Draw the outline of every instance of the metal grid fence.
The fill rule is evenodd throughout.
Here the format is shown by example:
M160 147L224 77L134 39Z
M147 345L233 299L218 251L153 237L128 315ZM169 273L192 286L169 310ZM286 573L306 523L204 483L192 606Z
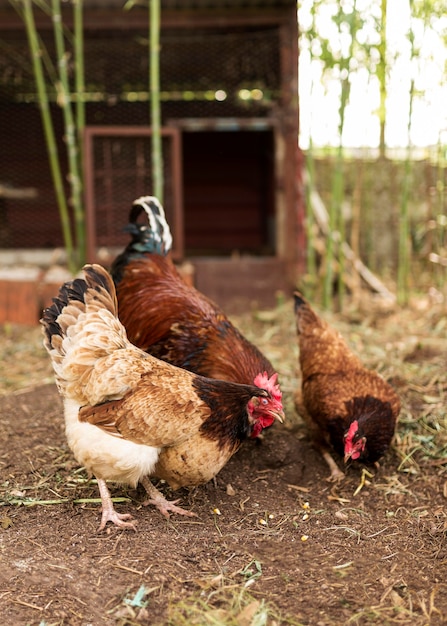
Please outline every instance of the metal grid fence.
M278 27L263 26L237 29L229 33L220 28L197 29L167 29L161 33L161 92L163 125L180 118L254 118L266 117L279 98L280 80L279 37ZM3 32L0 50L0 131L2 138L0 153L0 248L50 248L62 245L62 236L42 129L30 59L27 52L25 31L12 31ZM86 119L88 125L149 125L149 80L147 28L140 30L85 31ZM105 235L110 240L122 242L121 230L127 219L128 206L138 190L128 188L125 177L120 188L118 177L114 184L119 196L128 199L122 213L114 213ZM56 93L49 93L62 167L67 176L66 153L61 111L56 102ZM49 54L54 60L54 48L51 31L42 35ZM114 143L124 160L126 150L139 151L137 146ZM150 153L144 148L144 166L150 170ZM165 175L168 186L172 178L167 168ZM146 193L150 193L151 180L148 176Z

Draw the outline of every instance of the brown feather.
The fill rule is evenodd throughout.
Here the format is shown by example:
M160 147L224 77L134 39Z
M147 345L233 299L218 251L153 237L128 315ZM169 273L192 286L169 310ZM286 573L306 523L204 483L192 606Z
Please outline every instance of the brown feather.
M202 424L210 415L210 409L197 395L192 385L194 375L180 369L173 375L173 367L163 363L167 367L153 368L151 372L143 375L135 388L128 392L123 398L94 406L85 406L80 409L79 418L103 429L140 444L158 447L170 447L197 434Z
M400 400L395 391L378 373L365 368L360 359L354 355L341 335L315 313L301 294L296 291L295 298L295 305L299 350L299 361L302 374L302 389L295 394L295 405L297 410L304 418L310 429L312 437L319 447L323 447L329 443L338 453L343 454L344 448L344 436L353 420L359 421L359 433L366 438L366 447L363 460L373 462L379 459L388 448L394 433L397 418L400 411Z
M251 384L259 373L266 371L270 377L275 371L264 355L236 329L220 308L194 288L187 285L169 259L155 254L146 254L143 258L130 261L124 268L121 281L117 285L120 318L126 329L131 342L161 359L207 377Z

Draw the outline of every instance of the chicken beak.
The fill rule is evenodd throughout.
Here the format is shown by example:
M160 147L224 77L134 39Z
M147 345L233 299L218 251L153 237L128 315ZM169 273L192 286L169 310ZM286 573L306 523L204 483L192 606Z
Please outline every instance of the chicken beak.
M354 447L344 454L344 461L345 465L349 460L358 460L365 448L366 442L366 437L362 437L355 445Z
M283 411L277 411L271 410L270 413L274 418L278 420L281 424L284 423L285 417L285 415Z

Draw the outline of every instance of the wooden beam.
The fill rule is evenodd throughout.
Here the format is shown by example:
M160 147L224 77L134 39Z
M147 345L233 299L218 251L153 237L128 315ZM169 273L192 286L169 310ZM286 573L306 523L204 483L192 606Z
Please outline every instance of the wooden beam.
M197 11L193 10L177 11L167 10L162 12L161 21L162 30L168 28L225 28L251 26L277 26L286 23L290 20L290 11L270 9L253 9L234 11L217 10L211 11ZM123 11L121 7L106 9L84 9L84 25L85 31L101 29L132 30L141 30L146 14L143 8L137 6L129 11ZM0 31L7 30L23 30L23 22L18 14L3 6L0 10ZM36 12L35 18L36 26L39 30L52 28L52 20L42 12ZM64 24L71 28L73 19L71 9L67 9L63 14Z

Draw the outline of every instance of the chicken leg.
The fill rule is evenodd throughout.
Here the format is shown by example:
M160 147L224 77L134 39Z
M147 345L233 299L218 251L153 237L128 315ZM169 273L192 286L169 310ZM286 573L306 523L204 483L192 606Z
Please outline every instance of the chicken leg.
M136 531L136 527L134 522L126 522L125 519L132 519L132 514L121 514L116 512L114 508L110 493L105 480L101 479L97 479L99 489L102 503L102 514L101 523L98 532L102 531L105 528L107 521L111 521L117 526L121 528L130 528Z
M169 511L182 515L193 517L197 517L197 514L181 508L175 504L181 500L168 501L164 497L152 483L149 478L145 477L140 481L150 498L143 503L143 507L152 504L161 512L163 516L169 519L170 515Z
M328 466L331 472L330 476L326 480L329 482L339 482L344 479L345 475L339 468L336 463L329 451L325 448L321 446L320 449L321 454Z

